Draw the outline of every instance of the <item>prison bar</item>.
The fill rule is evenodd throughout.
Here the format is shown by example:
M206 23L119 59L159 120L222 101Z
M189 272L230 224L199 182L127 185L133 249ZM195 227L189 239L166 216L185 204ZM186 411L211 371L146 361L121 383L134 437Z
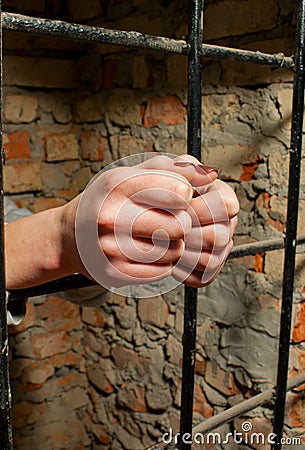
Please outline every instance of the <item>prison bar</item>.
M2 29L0 26L0 80L1 84L0 89L0 168L0 437L1 449L8 450L12 450L13 446L10 412L11 402L10 394L8 348L7 308L6 303L5 275L4 254L4 200L3 177L4 154L3 145L3 137L2 118L3 102L2 79L3 79L2 66ZM2 2L0 1L0 13L2 6Z
M283 276L281 318L278 358L276 392L276 399L274 415L274 432L277 437L277 442L272 446L273 450L280 450L285 414L286 389L289 365L289 355L292 313L294 279L295 267L296 241L299 201L302 145L303 118L304 112L304 98L305 78L304 65L305 61L304 54L305 24L305 0L299 0L298 9L296 33L296 54L293 95L291 136L289 170L288 199L286 221L286 232L284 266Z
M178 40L157 36L146 35L138 32L107 29L100 27L71 23L63 21L32 17L24 15L2 12L2 25L4 30L18 32L28 33L40 36L49 36L54 38L75 40L87 43L102 43L130 48L145 49L170 53L183 54L188 54L190 50L189 44L184 40ZM225 59L255 64L271 66L275 68L281 68L292 69L294 65L294 61L292 57L285 56L281 53L273 54L264 53L257 51L244 50L209 44L201 44L201 56L206 58L218 60Z
M274 401L276 390L275 386L252 397L222 412L215 416L211 417L204 421L193 427L191 435L193 436L197 433L203 435L209 433L225 423L228 423L240 416L249 412L260 406L264 405L270 402ZM305 373L302 373L289 380L287 387L287 392L297 388L305 383ZM161 443L161 442L156 445L146 450L176 450L175 442L167 443Z
M27 32L38 35L47 35L55 37L70 39L74 39L85 42L107 43L113 45L122 45L125 47L149 49L160 51L189 55L189 60L191 60L192 47L190 43L182 40L178 41L166 38L146 35L139 33L114 30L108 30L97 27L91 27L86 25L70 24L64 22L33 18L25 16L3 13L3 28L12 31ZM294 67L294 59L280 54L271 55L258 52L253 52L245 50L233 49L212 45L202 44L198 46L196 56L199 61L203 56L212 59L228 59L291 69ZM288 302L283 302L283 309L282 318L286 313L286 318L291 319L291 311L289 312L290 303L292 293L291 286L291 279L293 282L294 272L294 268L289 270L289 256L293 255L293 261L295 258L295 233L291 232L295 224L290 225L290 234L287 226L287 233L285 257L285 265L283 285L283 289L288 295ZM293 133L290 154L290 172L289 192L296 193L295 189L290 188L292 185L296 186L296 180L292 180L299 156L299 148L297 143L294 147L293 142L300 141L301 137L302 129ZM282 433L283 425L282 417L284 413L284 405L281 409L280 404L283 400L283 394L277 386L277 399L276 410L280 411L278 418L275 415L275 426L279 437ZM3 423L7 428L7 449L11 449L11 444L9 410L7 415L1 417L1 432L3 432ZM191 314L185 321L187 327L189 327L190 337L193 337L194 328L192 318L197 315L192 311L186 308ZM189 302L196 300L196 291L186 287L186 293L185 298L189 297ZM3 340L3 336L7 336L6 323L4 328L1 326L1 338L6 345L0 349L7 350L7 339ZM296 124L296 131L301 125L302 117L298 112L294 116ZM4 392L10 393L8 389L6 389L8 378L4 382L1 377L1 394ZM0 288L2 292L4 277L3 258L0 270L0 275L3 279L0 282ZM3 217L3 190L0 186L1 192L0 212ZM6 309L0 310L2 326L6 316ZM3 257L3 233L1 229L0 250ZM286 332L286 337L282 338L286 346L288 342L288 355L289 353L289 338ZM297 207L291 205L290 208L297 219ZM191 0L190 4L196 7L200 2ZM298 48L302 48L303 53L303 43L299 38ZM193 84L194 90L201 86L201 78L200 85ZM303 8L304 13L304 1L300 3L300 10ZM186 424L184 430L189 429L189 419ZM285 322L282 319L281 336ZM279 357L284 346L280 344ZM279 368L278 373L279 378L283 381L280 374L281 370ZM285 374L286 380L282 385L287 383L287 369ZM7 356L4 360L5 367L7 367ZM300 99L300 95L295 93L294 97ZM192 357L190 363L191 368L194 355L192 352ZM297 80L293 89L297 91ZM3 227L3 218L2 216L0 226ZM251 244L248 244L248 251L251 250ZM189 87L192 86L191 80L189 80ZM182 415L188 413L182 410ZM8 397L7 405L9 405L9 395ZM299 54L298 60L302 59ZM289 210L289 198L288 203L288 212ZM2 170L2 160L0 169ZM285 358L288 356L286 351ZM304 25L304 16L302 25ZM187 308L187 299L185 304ZM223 423L223 417L220 422ZM298 103L294 100L294 104Z
M12 290L9 291L9 300L12 301L55 293L78 288L91 286L97 283L96 282L80 274L69 276L43 284L24 289ZM259 254L268 251L272 251L282 249L285 247L285 238L277 238L273 239L240 245L234 247L228 257L228 259L234 259L246 256ZM296 244L297 246L305 244L305 235L301 235L296 240Z
M254 255L268 251L272 251L282 249L285 247L285 238L278 238L274 239L267 240L235 246L229 254L228 259L234 259L239 258L245 256ZM298 237L295 241L296 246L305 244L305 235L303 235Z
M187 149L188 153L201 161L202 91L202 64L201 49L203 37L203 0L189 0L188 6L189 10L189 21L188 25L189 43L188 66L188 109L187 113L188 117L187 128ZM183 347L182 370L181 405L180 420L180 435L192 432L194 387L195 379L196 344L197 326L197 306L198 294L197 289L188 286L184 286L184 321L182 343ZM181 441L179 444L179 450L187 450L191 448L190 444Z

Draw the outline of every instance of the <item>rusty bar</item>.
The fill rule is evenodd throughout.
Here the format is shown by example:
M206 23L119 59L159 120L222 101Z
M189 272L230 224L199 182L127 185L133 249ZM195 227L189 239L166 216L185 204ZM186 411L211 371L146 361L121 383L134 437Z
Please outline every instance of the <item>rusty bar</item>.
M0 114L1 118L0 133L0 438L1 448L5 450L12 450L13 446L10 414L11 400L9 378L9 359L8 339L7 316L5 278L4 242L4 201L3 178L3 166L5 161L5 157L3 147L3 102L2 79L2 25L0 28L0 79L1 83L0 90ZM2 3L0 0L0 14L2 9Z
M189 50L189 45L183 40L176 40L163 37L147 35L132 31L128 31L113 30L100 27L70 23L64 21L39 18L18 14L3 12L3 30L26 33L35 35L48 36L55 38L64 39L75 40L86 43L102 43L106 44L132 48L147 49L179 54L188 54ZM282 68L293 69L294 65L293 58L284 55L280 53L270 54L257 51L253 51L208 44L202 44L201 51L202 57L218 60L225 59L236 61L270 66L276 68Z

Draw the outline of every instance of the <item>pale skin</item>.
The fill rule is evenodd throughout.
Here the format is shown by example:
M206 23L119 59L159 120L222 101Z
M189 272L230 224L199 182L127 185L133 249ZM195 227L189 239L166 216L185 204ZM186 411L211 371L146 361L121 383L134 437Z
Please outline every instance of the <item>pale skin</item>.
M217 179L217 170L201 165L195 158L186 155L175 160L162 156L151 159L133 168L118 168L104 173L104 188L107 193L107 198L98 216L99 243L100 247L112 265L124 274L138 279L163 278L171 274L178 280L193 287L201 287L211 282L220 272L233 245L232 237L237 223L238 201L233 190L225 183ZM39 213L19 220L6 225L6 281L8 290L24 288L37 285L75 273L82 273L90 277L78 254L75 237L75 217L82 193L66 205ZM162 256L156 261L149 263L135 261L123 254L117 243L114 232L116 215L126 200L136 204L144 211L135 222L131 233L136 246L144 252L162 250ZM152 238L155 231L161 229L166 233L170 240L169 246L165 250L161 234L153 245ZM167 193L164 197L154 191L156 187ZM124 284L124 277L119 280L111 280L119 286ZM137 176L124 178L126 172ZM175 213L170 215L168 208ZM122 229L127 224L122 223ZM146 193L151 188L151 193Z

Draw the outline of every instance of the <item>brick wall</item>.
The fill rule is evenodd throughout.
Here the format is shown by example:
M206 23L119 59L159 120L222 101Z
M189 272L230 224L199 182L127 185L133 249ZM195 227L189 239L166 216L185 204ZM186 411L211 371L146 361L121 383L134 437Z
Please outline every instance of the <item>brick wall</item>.
M183 321L183 297L181 288L162 297L138 300L114 296L99 310L75 307L55 297L34 298L28 302L26 318L21 325L10 329L14 437L16 449L35 450L42 447L46 450L67 449L140 449L156 443L171 428L178 430L181 382L181 341ZM162 151L179 154L186 151L186 62L185 57L128 50L101 45L95 46L5 33L5 69L4 140L7 157L5 169L5 190L19 205L29 207L34 212L65 203L83 189L93 175L110 162L124 156L145 151ZM292 80L290 72L238 63L204 61L202 161L220 169L220 177L229 182L237 192L241 205L235 243L242 243L282 236L285 227L288 151L290 137ZM228 263L221 275L210 287L200 291L194 420L201 421L272 385L275 379L283 252L277 251ZM205 41L271 52L276 51L292 54L295 13L294 2L274 0L268 2L224 0L207 2L205 14ZM187 22L185 2L111 1L76 1L56 2L6 0L3 9L176 37L185 36ZM298 247L294 315L290 371L292 376L304 369L305 341L304 318L304 257ZM297 435L305 426L302 394L290 394L285 422ZM269 428L273 410L266 407L250 413L251 419L260 430ZM305 222L305 181L302 175L300 209L300 232Z

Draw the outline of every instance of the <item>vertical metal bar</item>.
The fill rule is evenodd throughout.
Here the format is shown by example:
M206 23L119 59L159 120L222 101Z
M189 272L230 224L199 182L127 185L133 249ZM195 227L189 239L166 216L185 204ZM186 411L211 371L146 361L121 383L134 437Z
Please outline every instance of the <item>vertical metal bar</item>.
M2 112L3 97L2 88L2 7L2 2L0 1L1 24L0 25L0 111L0 195L0 441L1 449L10 450L13 448L10 414L10 396L9 373L8 348L7 310L6 305L5 272L4 249L4 201L3 178L3 166L5 157L3 147Z
M291 321L295 264L296 241L299 195L302 142L303 112L304 110L304 89L305 85L304 70L304 43L305 21L305 0L299 0L296 45L296 54L293 97L292 116L292 122L289 171L288 201L287 212L286 238L282 295L282 305L278 360L276 394L276 398L274 420L274 432L276 435L276 443L273 447L274 450L281 450L281 440L283 433L283 429L285 414L286 391L289 363L289 352L291 329Z
M189 39L190 51L188 61L188 126L187 131L188 153L201 161L201 113L202 91L202 18L203 0L189 0ZM181 402L180 425L180 450L187 450L191 448L190 438L192 433L193 405L196 344L197 308L197 289L185 286L184 309L183 355L182 372L182 385Z

